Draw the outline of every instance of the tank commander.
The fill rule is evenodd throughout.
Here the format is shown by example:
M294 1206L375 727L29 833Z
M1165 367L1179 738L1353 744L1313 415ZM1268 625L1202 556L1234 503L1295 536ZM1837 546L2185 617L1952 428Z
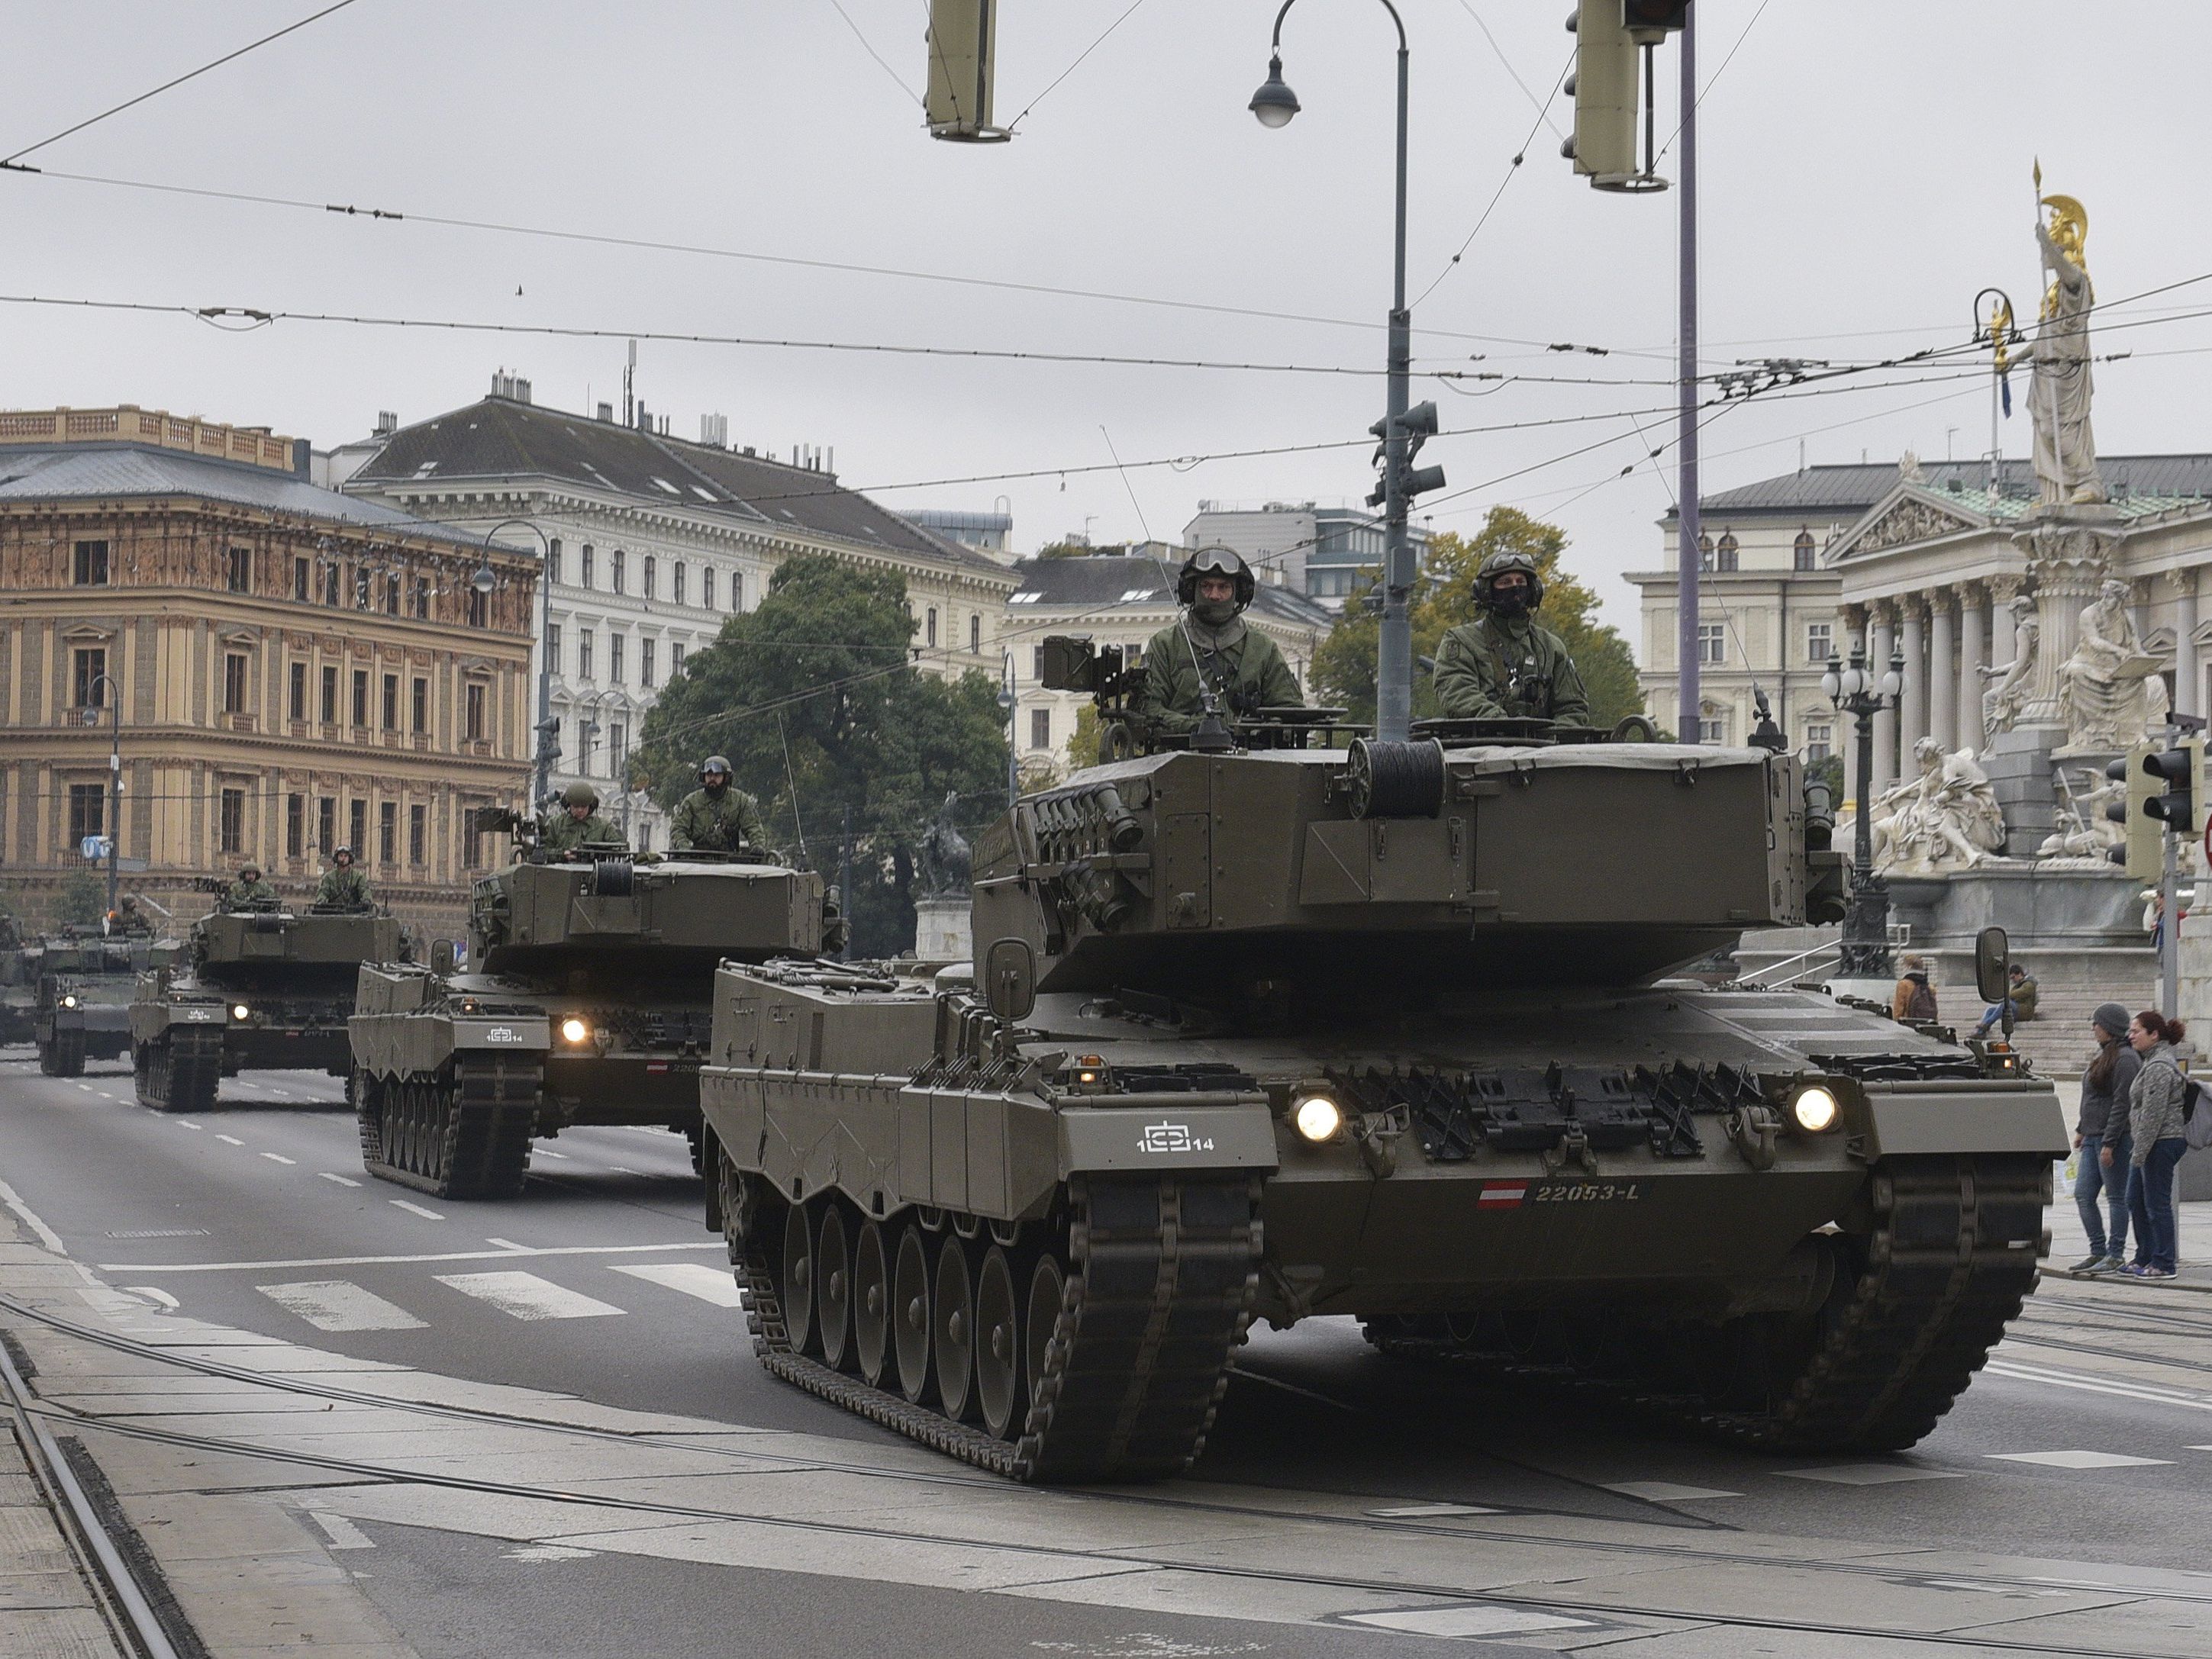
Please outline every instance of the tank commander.
M357 911L371 909L374 901L368 879L356 866L354 851L349 845L341 844L331 852L333 868L325 872L319 880L313 902L317 908Z
M702 787L684 797L671 821L671 849L678 851L693 849L726 853L766 846L767 832L756 798L732 785L732 766L727 757L715 754L702 763L697 774Z
M1500 552L1486 558L1475 578L1474 596L1479 616L1447 631L1437 652L1434 679L1439 711L1450 718L1538 718L1565 725L1587 725L1591 712L1584 684L1563 640L1533 620L1545 592L1535 562L1525 553Z
M1179 621L1155 635L1146 647L1142 678L1133 701L1133 711L1157 733L1187 734L1196 729L1211 692L1224 718L1249 714L1262 708L1304 706L1295 677L1273 641L1246 623L1243 615L1256 592L1254 575L1243 558L1228 548L1212 547L1191 553L1181 568L1176 594L1185 612Z
M593 786L580 781L570 784L563 792L562 811L548 817L541 825L538 845L542 854L570 856L588 846L617 849L626 845L621 833L597 811L600 799Z
M222 896L223 908L228 910L240 910L274 907L279 902L279 896L275 888L263 878L263 872L257 864L249 862L241 867L233 883Z

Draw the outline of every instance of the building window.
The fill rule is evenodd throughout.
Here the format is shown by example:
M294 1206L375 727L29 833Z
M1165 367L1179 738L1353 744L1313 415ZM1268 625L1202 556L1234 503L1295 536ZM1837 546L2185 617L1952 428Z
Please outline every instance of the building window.
M672 678L681 675L684 666L686 647L683 641L672 641L670 671Z
M69 803L70 844L72 848L80 847L85 838L105 833L105 807L107 787L101 783L69 785Z
M462 832L460 859L464 868L474 869L482 866L483 832L477 828L473 811L465 807L461 812Z
M580 586L587 590L594 586L595 550L592 544L586 544L582 545L580 565Z
M1044 647L1041 645L1032 647L1032 679L1042 682L1044 668Z
M1703 707L1698 726L1698 742L1718 745L1726 744L1728 721L1726 711L1711 703Z
M624 683L625 655L626 637L622 634L610 630L610 684L619 684Z
M926 624L926 639L927 646L933 647L937 645L939 631L938 623L938 609L932 605L927 609Z
M303 661L294 661L289 666L289 689L288 708L289 720L304 722L307 718L307 681L308 665Z
M290 793L286 796L286 855L295 860L304 855L305 823L305 797L298 793Z
M563 545L559 538L550 538L547 550L547 581L549 586L559 584L563 580Z
M742 571L732 571L731 575L729 608L732 612L741 612L744 607L744 574Z
M226 653L225 659L223 708L226 714L240 714L246 711L247 702L248 658L240 653Z
M379 860L380 865L389 867L397 862L397 804L388 800L379 805Z
M1793 544L1794 569L1802 572L1818 568L1814 540L1809 531L1801 530Z
M76 541L74 545L73 580L76 586L106 586L110 580L109 544L104 540Z
M580 680L591 680L594 674L594 635L592 630L588 628L580 630L579 640L578 677Z
M348 843L352 848L357 860L362 859L366 852L368 820L367 817L368 801L354 798L349 804L349 831Z
M388 672L383 676L381 701L382 725L385 731L396 732L400 729L399 709L400 676Z
M239 854L244 850L244 819L246 793L243 789L225 787L219 792L219 850L225 854Z
M1703 571L1711 572L1713 568L1713 556L1714 549L1711 538L1708 536L1701 534L1698 542L1700 568Z
M337 719L339 670L335 666L325 665L321 672L320 720L325 726L336 725Z
M228 550L227 586L229 592L236 593L249 593L252 588L251 577L252 557L250 549L234 547Z
M596 725L595 721L586 719L579 721L579 772L585 776L592 775Z
M369 672L366 670L355 670L352 678L351 718L355 727L368 727L368 722Z
M655 684L655 667L656 641L648 636L640 641L640 672L641 686L650 688Z
M970 617L969 634L969 650L971 654L979 654L981 649L981 617L978 614Z
M1698 659L1700 663L1718 665L1725 661L1724 648L1724 623L1698 624Z
M417 734L426 733L428 729L429 680L426 678L417 676L412 682L411 730Z
M372 609L371 598L372 574L366 566L356 565L353 581L354 609L365 611Z
M1718 543L1716 552L1716 564L1717 571L1723 573L1736 572L1739 568L1739 543L1731 532L1724 532Z
M1808 723L1806 728L1805 758L1808 765L1819 763L1828 759L1832 752L1832 726L1824 723Z
M711 611L715 606L715 570L711 565L702 568L702 606Z
M481 741L485 736L486 688L483 684L471 683L466 688L465 737L469 741Z
M106 669L106 653L104 647L77 648L73 653L73 705L80 708L94 709L105 708L107 686L105 678Z
M336 562L325 563L324 569L324 604L335 608L341 604L342 572Z
M618 596L626 593L626 571L627 557L625 550L617 549L611 551L610 568L611 591Z
M623 780L627 757L627 727L625 723L617 721L610 726L609 776L619 782Z
M318 850L326 855L335 846L337 833L337 802L334 797L319 797L317 804Z
M398 617L401 612L402 577L397 573L390 573L386 576L385 611L388 616Z
M298 602L304 603L310 601L312 590L312 574L310 560L303 556L294 560L294 597Z
M430 584L428 577L417 576L413 582L413 614L416 618L427 620L430 614Z
M1030 748L1039 750L1049 749L1051 745L1051 714L1048 708L1031 710L1030 732Z
M1808 623L1806 636L1806 660L1810 663L1825 664L1833 656L1832 623L1826 622Z
M686 565L680 561L673 564L672 574L672 594L674 603L680 605L686 603Z
M409 863L419 866L427 863L427 807L418 804L410 806L409 826Z
M641 571L642 586L641 591L643 599L652 599L656 597L656 560L654 556L649 553L643 556Z
M489 594L471 586L467 590L466 620L469 626L481 628L488 625Z
M544 647L546 655L548 672L556 677L562 673L562 625L550 623L546 626Z

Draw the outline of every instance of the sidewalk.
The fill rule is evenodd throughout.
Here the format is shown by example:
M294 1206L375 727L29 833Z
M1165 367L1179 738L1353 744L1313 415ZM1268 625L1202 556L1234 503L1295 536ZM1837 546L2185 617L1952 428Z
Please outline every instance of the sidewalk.
M2046 1213L2052 1240L2050 1257L2042 1267L2045 1276L2087 1279L2127 1287L2140 1285L2142 1289L2179 1289L2212 1293L2212 1202L2188 1202L2177 1206L2179 1240L2177 1277L2169 1280L2136 1281L2119 1273L2078 1274L2066 1271L2067 1266L2087 1255L2087 1236L2061 1165L2054 1173L2054 1201ZM2130 1237L2128 1257L2134 1258L2134 1241Z

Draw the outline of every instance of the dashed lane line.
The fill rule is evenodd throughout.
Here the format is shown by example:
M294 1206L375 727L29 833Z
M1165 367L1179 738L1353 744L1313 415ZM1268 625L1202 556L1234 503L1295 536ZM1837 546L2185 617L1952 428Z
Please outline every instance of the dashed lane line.
M388 1201L394 1206L422 1218L434 1221L445 1220L443 1214L405 1199L392 1199Z
M226 1134L218 1133L217 1139L234 1146L243 1146L244 1143L240 1139Z
M2172 1461L2083 1449L2057 1449L2044 1451L1984 1455L1991 1459L2075 1470L2172 1465Z
M331 1172L323 1171L319 1173L319 1177L348 1188L358 1188L362 1184L360 1181Z
M286 1165L295 1165L296 1160L270 1152L264 1152L258 1155L265 1159Z

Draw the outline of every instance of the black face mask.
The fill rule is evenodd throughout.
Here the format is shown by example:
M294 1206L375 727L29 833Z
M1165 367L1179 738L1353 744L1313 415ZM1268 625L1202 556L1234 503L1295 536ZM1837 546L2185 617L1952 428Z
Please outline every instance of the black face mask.
M1193 611L1200 621L1209 627L1218 628L1225 625L1237 615L1240 608L1234 598L1218 600L1198 599L1193 605Z
M1492 587L1490 607L1497 615L1508 619L1518 619L1528 615L1529 608L1528 590L1524 587Z

